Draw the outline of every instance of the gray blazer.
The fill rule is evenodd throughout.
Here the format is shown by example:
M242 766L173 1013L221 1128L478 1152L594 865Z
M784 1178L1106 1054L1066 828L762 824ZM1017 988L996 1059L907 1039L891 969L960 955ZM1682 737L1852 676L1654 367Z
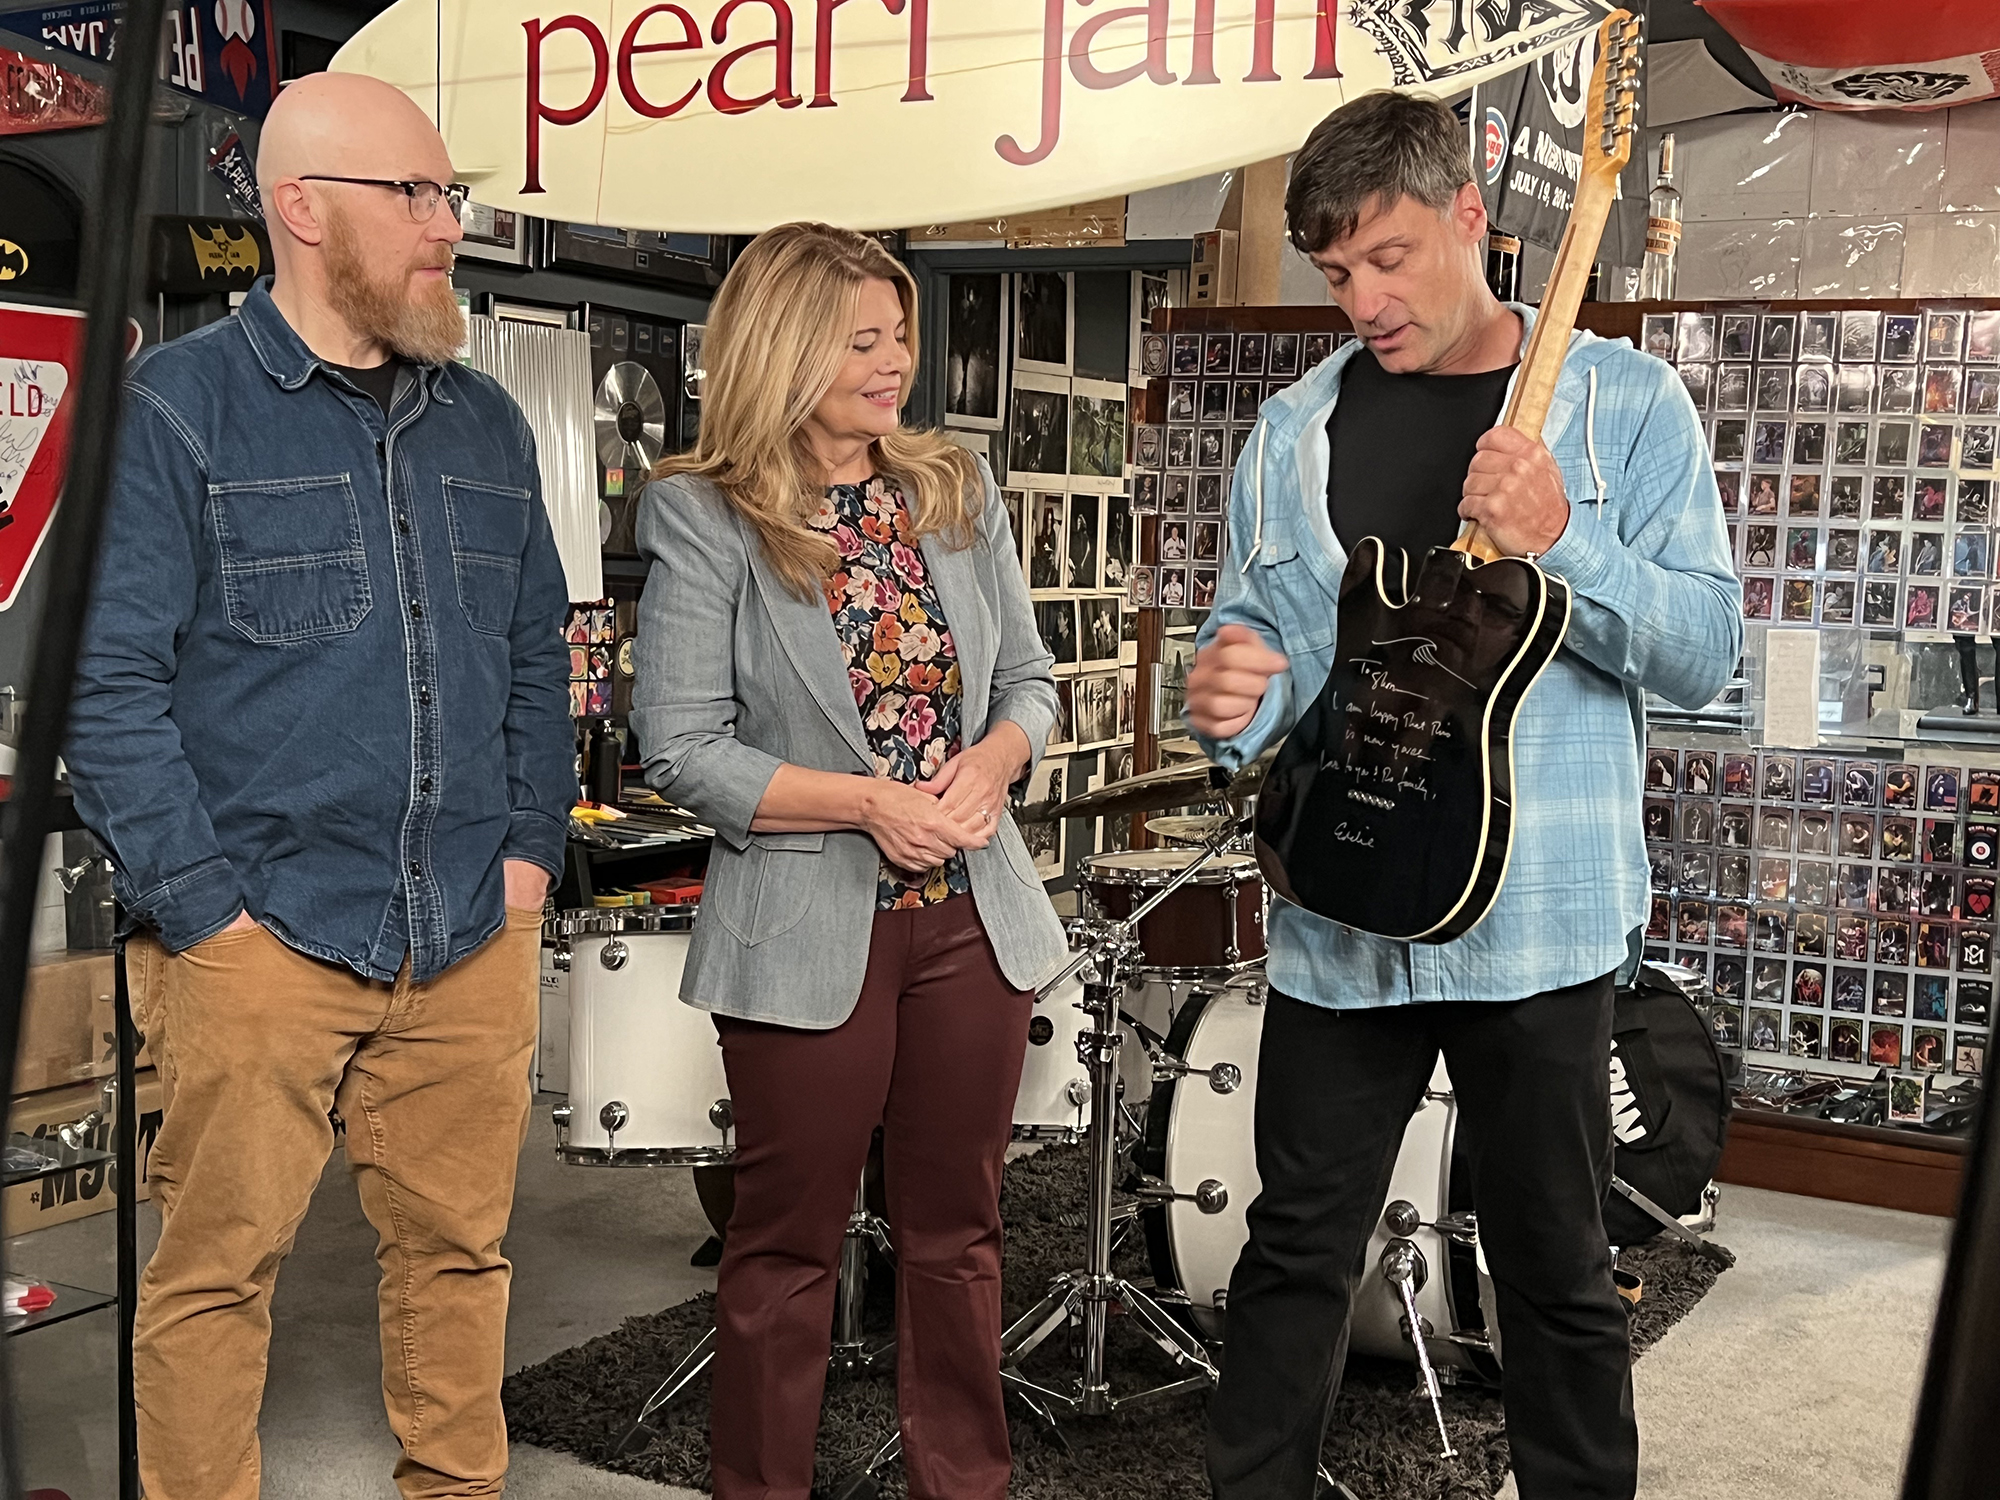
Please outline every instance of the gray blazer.
M716 829L703 900L684 971L681 999L717 1014L810 1029L831 1029L846 1020L858 1000L868 960L880 854L865 832L752 833L750 823L780 763L867 776L874 765L829 609L819 593L802 600L770 569L755 533L712 484L687 475L649 485L640 504L636 536L650 571L640 605L632 717L650 786ZM984 503L977 542L956 552L935 536L921 544L957 653L963 686L961 739L970 746L1001 718L1019 724L1037 761L1058 711L1051 656L1039 638L1005 510L989 469L980 461ZM996 838L964 856L980 917L1007 981L1023 990L1038 986L1066 959L1065 938L1012 815L1003 812Z

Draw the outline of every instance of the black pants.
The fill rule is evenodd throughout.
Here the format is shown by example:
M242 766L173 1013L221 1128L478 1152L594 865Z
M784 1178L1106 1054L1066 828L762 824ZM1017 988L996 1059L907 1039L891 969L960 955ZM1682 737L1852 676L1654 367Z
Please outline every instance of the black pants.
M1449 1003L1335 1012L1271 992L1261 1040L1254 1131L1262 1189L1248 1210L1249 1236L1228 1291L1223 1378L1211 1401L1207 1464L1217 1500L1308 1500L1347 1350L1350 1307L1373 1228L1381 1213L1403 1133L1442 1050L1473 1156L1479 1233L1498 1293L1507 1429L1521 1500L1631 1500L1636 1486L1637 1447L1626 1314L1614 1288L1600 1205L1612 1163L1608 1074L1613 984L1607 978L1510 1003Z

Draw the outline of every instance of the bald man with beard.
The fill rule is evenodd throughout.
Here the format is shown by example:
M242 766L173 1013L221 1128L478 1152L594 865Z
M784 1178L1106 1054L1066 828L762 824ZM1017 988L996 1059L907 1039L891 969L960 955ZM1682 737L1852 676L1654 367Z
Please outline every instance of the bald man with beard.
M406 1498L501 1493L508 1446L499 1398L510 1269L501 1253L528 1111L542 905L576 789L561 624L567 601L527 423L498 384L454 362L465 329L449 280L462 200L444 144L416 104L385 83L319 74L288 87L264 126L258 173L277 269L231 318L146 353L132 367L96 598L85 632L67 757L81 814L114 856L135 1014L162 1076L166 1114L149 1165L162 1236L141 1282L135 1341L141 1473L149 1500L255 1500L261 1481L257 1436L275 1279L333 1146L337 1119L364 1210L377 1231L384 1404L401 1452L394 1479Z

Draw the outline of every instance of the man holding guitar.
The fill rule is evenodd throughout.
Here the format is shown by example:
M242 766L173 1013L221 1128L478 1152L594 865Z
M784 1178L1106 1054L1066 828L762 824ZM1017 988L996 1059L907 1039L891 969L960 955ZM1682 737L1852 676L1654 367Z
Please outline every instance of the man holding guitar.
M1209 1470L1218 1498L1308 1500L1346 1351L1349 1306L1405 1128L1443 1054L1475 1164L1478 1229L1497 1289L1509 1441L1521 1500L1628 1499L1636 1486L1637 1449L1625 1311L1614 1289L1600 1206L1612 1160L1608 1076L1613 984L1646 919L1648 871L1641 829L1642 689L1691 706L1709 701L1728 679L1741 649L1740 598L1699 418L1672 368L1631 348L1581 332L1523 363L1534 312L1495 300L1481 275L1487 220L1460 122L1437 102L1379 92L1345 105L1315 129L1293 163L1287 206L1291 239L1317 266L1360 337L1265 406L1234 477L1229 558L1187 687L1187 718L1213 759L1233 772L1282 739L1330 676L1343 569L1364 536L1408 549L1413 567L1473 520L1502 555L1533 558L1572 594L1566 642L1523 701L1512 730L1513 844L1505 877L1486 917L1448 943L1395 942L1274 902L1255 1124L1261 1192L1248 1211L1250 1237L1228 1288L1225 1372L1210 1408ZM1512 387L1539 381L1550 406L1538 434L1496 424ZM1394 851L1381 851L1383 879L1397 878Z

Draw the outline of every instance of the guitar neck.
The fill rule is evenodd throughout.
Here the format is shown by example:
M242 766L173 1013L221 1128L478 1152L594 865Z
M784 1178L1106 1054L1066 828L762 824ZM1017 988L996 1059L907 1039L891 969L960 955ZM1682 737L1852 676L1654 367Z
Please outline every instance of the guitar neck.
M1616 185L1586 177L1579 187L1578 197L1564 233L1502 424L1507 425L1539 440L1614 199Z
M1615 195L1615 185L1586 176L1581 182L1502 422L1539 440ZM1454 546L1485 563L1503 555L1477 523L1467 522Z

